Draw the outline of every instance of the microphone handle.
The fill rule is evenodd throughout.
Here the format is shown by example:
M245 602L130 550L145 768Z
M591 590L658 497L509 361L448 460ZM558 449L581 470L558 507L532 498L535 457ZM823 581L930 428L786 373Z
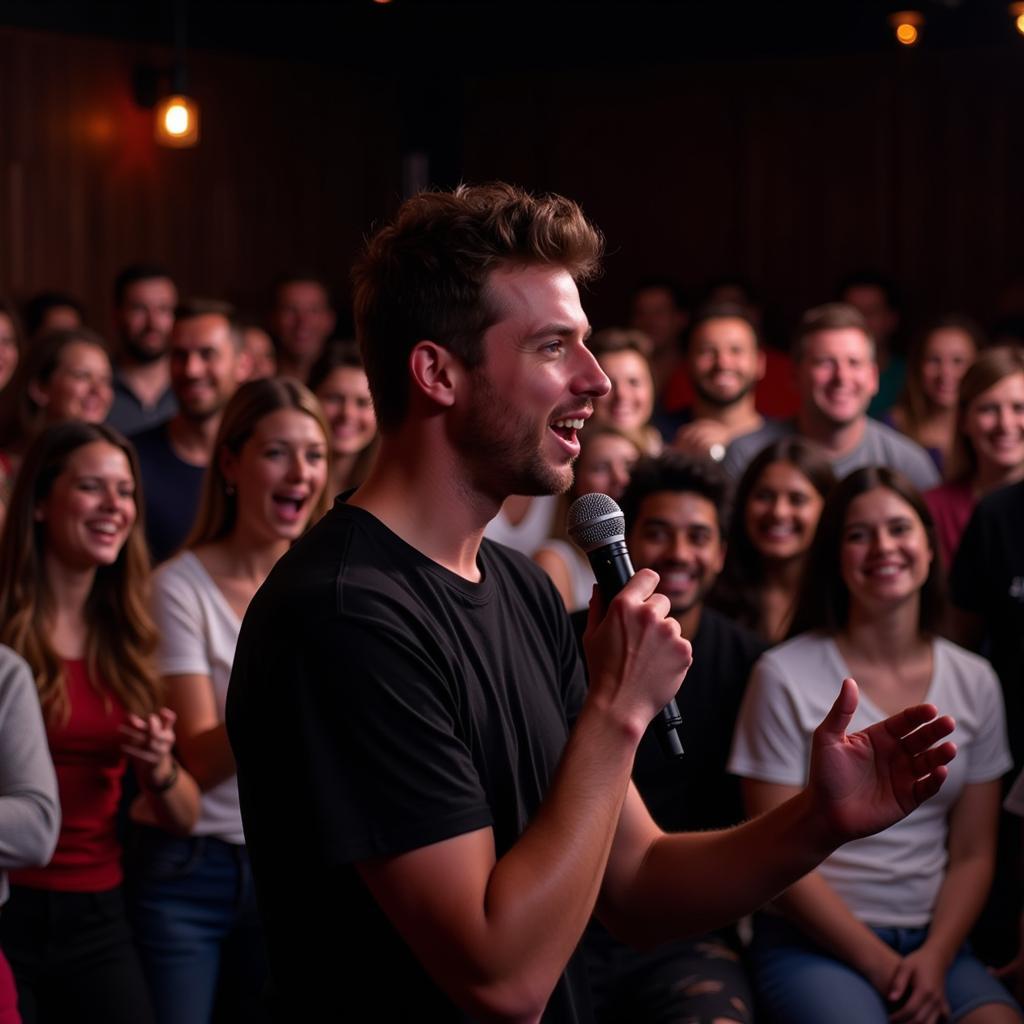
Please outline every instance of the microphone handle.
M634 574L633 568L625 540L618 540L589 552L588 556L596 577L600 593L606 606L619 593ZM674 698L667 703L658 716L657 734L666 757L675 758L683 756L684 751L678 730L683 722L676 702Z

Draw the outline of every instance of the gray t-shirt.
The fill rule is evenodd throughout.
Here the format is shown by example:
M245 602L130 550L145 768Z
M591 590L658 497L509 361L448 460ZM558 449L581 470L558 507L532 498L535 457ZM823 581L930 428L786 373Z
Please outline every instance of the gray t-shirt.
M907 817L881 833L846 844L824 861L818 870L858 919L876 927L923 927L929 923L946 868L948 817L966 785L997 780L1011 767L999 681L987 661L941 638L933 642L934 672L925 699L954 717L957 724L951 738L959 749L942 790ZM728 770L742 777L775 784L802 787L806 783L813 731L826 715L850 671L832 637L807 632L765 653L755 666L738 719ZM849 732L857 731L888 717L862 692Z
M848 454L833 461L833 468L840 479L857 469L870 465L885 465L906 477L921 491L937 486L941 481L934 463L921 446L888 426L870 418L865 421L865 430L861 442ZM796 421L768 421L759 429L735 439L729 446L723 464L730 476L738 480L753 459L772 442L798 433Z
M7 869L45 865L51 858L56 845L60 826L60 809L56 776L50 754L36 687L29 667L23 659L7 646L0 646L0 903L5 902L8 894Z

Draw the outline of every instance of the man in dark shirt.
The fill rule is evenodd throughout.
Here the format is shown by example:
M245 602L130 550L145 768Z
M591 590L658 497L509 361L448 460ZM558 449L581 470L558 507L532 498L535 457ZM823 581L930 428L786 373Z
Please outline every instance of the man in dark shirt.
M733 730L751 668L765 647L761 640L703 603L721 570L725 553L724 539L731 490L728 478L716 464L671 452L638 464L621 502L626 521L628 545L634 567L654 570L659 576L657 591L670 599L671 613L693 645L693 662L676 697L682 719L679 733L685 753L682 758L668 758L662 750L654 725L647 729L636 756L632 779L656 823L667 831L701 830L731 826L745 818L739 780L725 772ZM618 943L597 923L588 930L586 949L599 1021L722 1020L751 1021L752 998L731 928L640 952ZM580 634L585 623L578 612L572 619Z
M244 352L241 331L228 304L209 300L192 300L177 307L170 346L171 381L179 412L168 421L134 436L133 440L139 455L146 514L145 523L147 539L154 562L164 561L180 547L194 522L206 468L210 460L223 409L249 371L249 356Z
M589 690L556 591L527 560L483 539L483 529L510 494L554 493L569 487L580 430L609 384L585 344L589 329L576 285L597 270L601 237L570 200L494 185L415 196L371 240L355 271L355 318L383 439L369 478L283 557L249 607L239 639L227 707L227 725L237 762L242 813L267 940L279 1020L322 1019L333 1005L340 1020L587 1019L587 993L574 952L596 904L612 928L649 940L706 931L760 904L809 870L843 840L889 825L939 788L952 747L925 749L953 728L928 706L906 712L849 741L844 733L857 701L849 682L817 735L811 783L799 796L770 814L723 833L665 835L656 827L628 779L646 725L679 686L691 652L651 571L640 571L588 630Z

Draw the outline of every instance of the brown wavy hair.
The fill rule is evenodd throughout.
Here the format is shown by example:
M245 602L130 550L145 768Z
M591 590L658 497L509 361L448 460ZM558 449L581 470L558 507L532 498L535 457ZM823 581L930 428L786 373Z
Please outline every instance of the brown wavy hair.
M308 388L292 378L266 378L242 383L225 408L214 444L213 455L205 475L196 519L183 547L190 549L222 539L231 533L237 520L237 497L224 475L221 462L224 451L237 455L252 435L258 422L266 416L280 410L295 410L310 416L320 427L326 443L327 479L330 480L330 432L318 402ZM326 485L311 513L307 525L311 525L321 518L331 501Z
M45 525L34 517L39 503L47 498L73 452L90 443L105 442L125 452L135 484L136 520L115 562L98 567L83 611L87 633L86 658L90 679L107 696L113 696L129 711L145 715L161 704L161 693L152 659L157 643L157 631L149 612L149 557L143 534L140 476L135 450L121 434L106 426L72 421L46 427L28 447L14 486L0 543L0 640L22 655L32 668L43 710L51 721L66 722L70 709L62 661L50 639L54 601L44 567Z

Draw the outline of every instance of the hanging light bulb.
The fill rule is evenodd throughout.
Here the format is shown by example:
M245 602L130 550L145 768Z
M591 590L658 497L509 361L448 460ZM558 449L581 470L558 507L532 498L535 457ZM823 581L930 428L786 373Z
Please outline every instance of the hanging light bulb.
M1024 2L1013 2L1008 5L1008 11L1014 22L1016 30L1019 34L1024 35Z
M893 28L898 42L904 46L914 46L918 42L920 30L924 23L924 17L920 12L912 10L897 11L889 15L889 23Z
M196 145L199 140L199 109L195 101L186 95L178 93L165 98L156 105L155 116L155 137L157 142L162 145L175 148L188 148Z

